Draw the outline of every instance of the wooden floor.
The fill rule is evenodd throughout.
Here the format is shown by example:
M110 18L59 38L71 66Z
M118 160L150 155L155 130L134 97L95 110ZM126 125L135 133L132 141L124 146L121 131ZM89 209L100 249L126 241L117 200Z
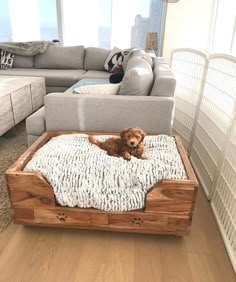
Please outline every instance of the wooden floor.
M182 238L171 236L146 235L95 231L26 227L19 226L12 224L0 235L0 282L34 282L38 281L49 282L68 282L75 281L84 282L88 281L94 282L103 281L114 282L119 281L126 282L160 282L200 282L204 281L219 282L231 282L236 281L235 275L209 206L201 190L199 190L192 228L190 236Z

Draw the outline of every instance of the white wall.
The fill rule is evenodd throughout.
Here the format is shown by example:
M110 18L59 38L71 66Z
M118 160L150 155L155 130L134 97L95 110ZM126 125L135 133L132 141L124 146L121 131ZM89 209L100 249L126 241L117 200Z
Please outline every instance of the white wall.
M167 11L166 20L164 40L163 51L163 56L169 61L171 54L172 50L176 48L197 48L203 50L207 48L209 32L210 28L212 13L215 0L181 0L177 3L169 3L167 7Z

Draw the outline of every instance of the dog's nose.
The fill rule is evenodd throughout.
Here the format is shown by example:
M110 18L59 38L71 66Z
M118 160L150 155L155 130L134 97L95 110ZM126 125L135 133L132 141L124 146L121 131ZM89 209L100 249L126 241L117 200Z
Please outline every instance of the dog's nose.
M134 145L134 142L132 141L129 143L132 145Z

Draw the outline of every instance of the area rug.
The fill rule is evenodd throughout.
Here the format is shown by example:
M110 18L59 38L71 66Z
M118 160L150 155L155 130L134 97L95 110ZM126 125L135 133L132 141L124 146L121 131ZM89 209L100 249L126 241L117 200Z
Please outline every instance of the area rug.
M25 122L21 122L21 123L0 137L0 233L8 226L11 221L11 214L10 205L4 173L18 158L27 148L27 136L25 126Z

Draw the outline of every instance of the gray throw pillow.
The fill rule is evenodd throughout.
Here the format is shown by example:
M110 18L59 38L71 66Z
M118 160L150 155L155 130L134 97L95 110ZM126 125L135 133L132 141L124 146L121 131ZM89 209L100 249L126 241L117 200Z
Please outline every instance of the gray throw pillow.
M122 82L120 88L118 95L133 95L144 96L149 95L153 84L153 72L151 67L149 63L144 59L140 57L136 56L135 56L130 59L127 63L126 71Z

